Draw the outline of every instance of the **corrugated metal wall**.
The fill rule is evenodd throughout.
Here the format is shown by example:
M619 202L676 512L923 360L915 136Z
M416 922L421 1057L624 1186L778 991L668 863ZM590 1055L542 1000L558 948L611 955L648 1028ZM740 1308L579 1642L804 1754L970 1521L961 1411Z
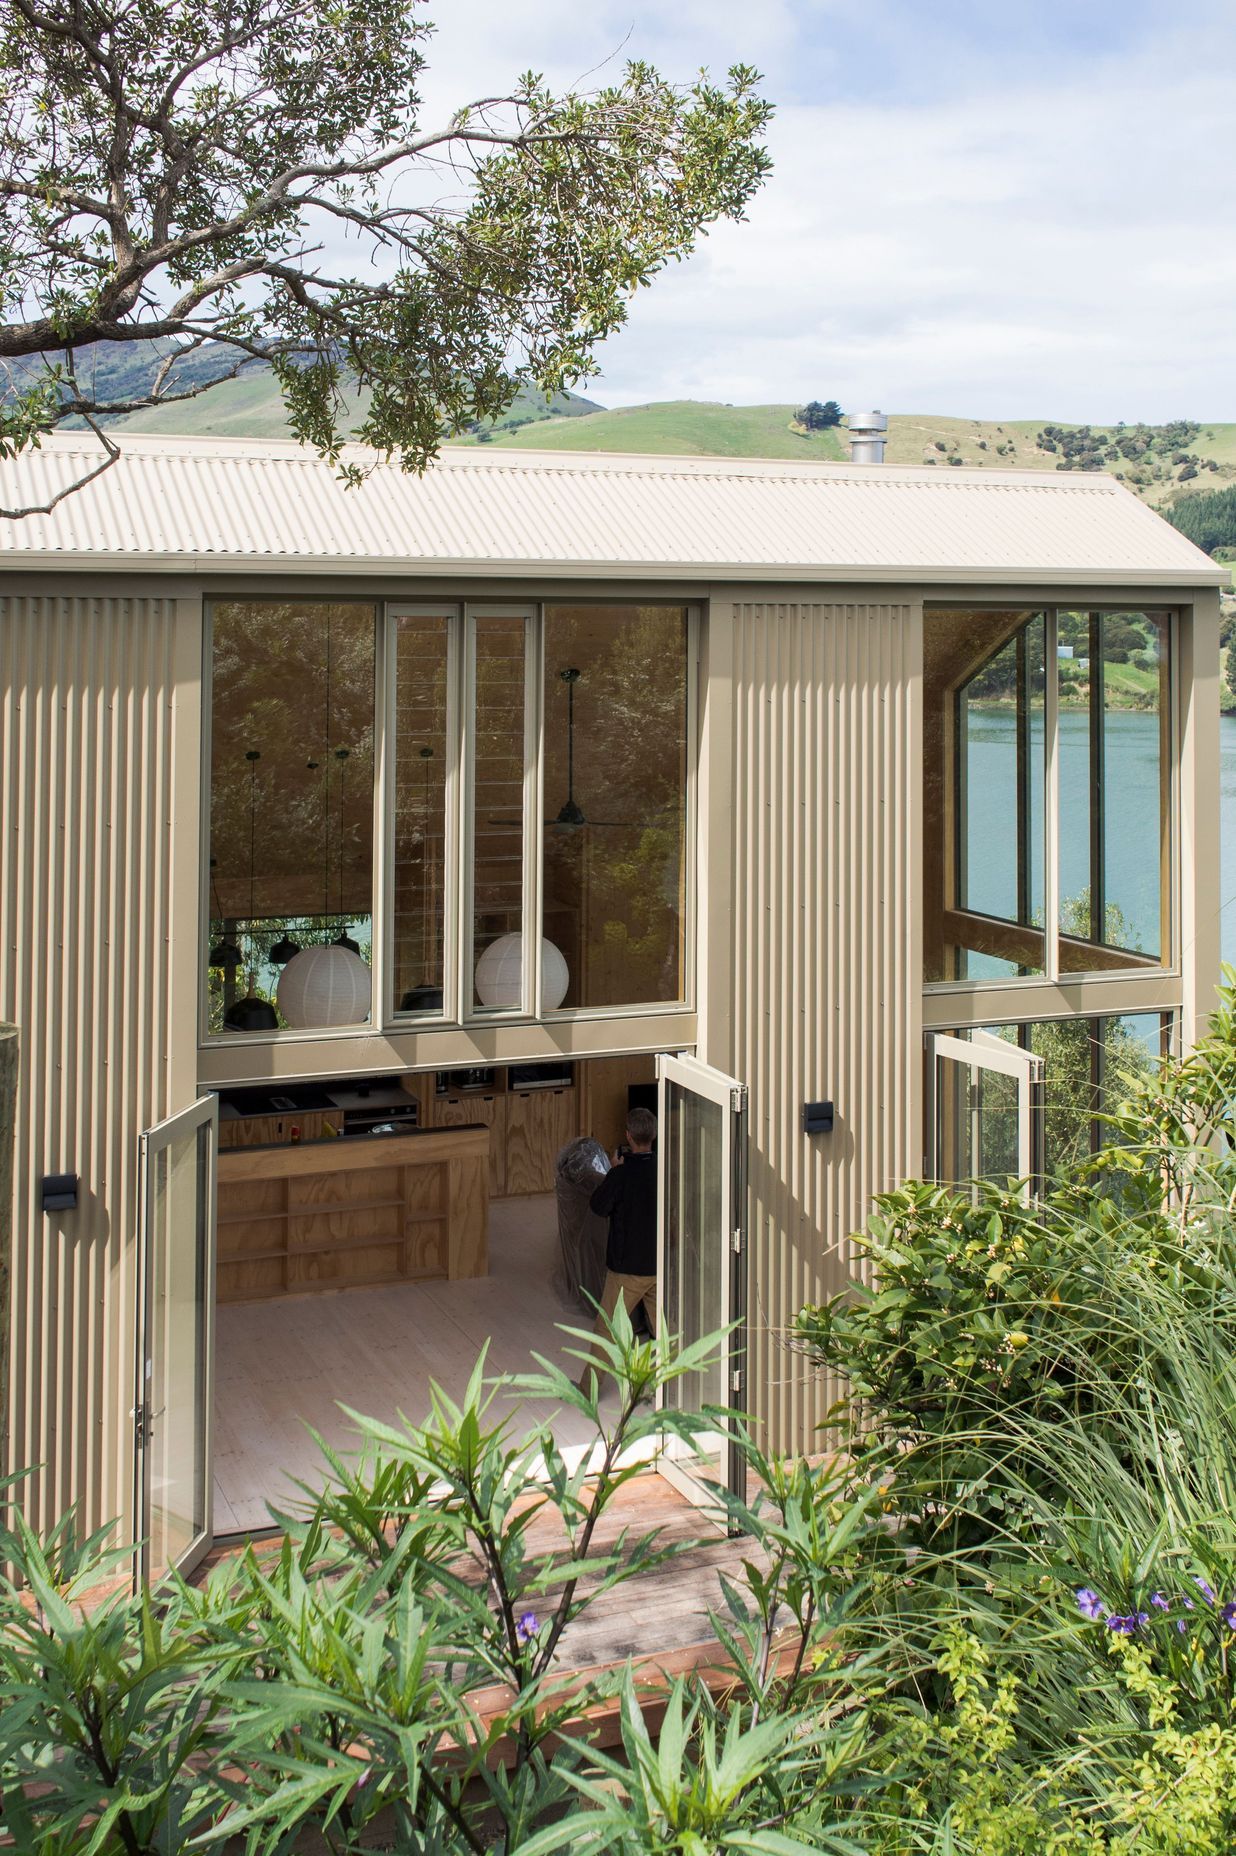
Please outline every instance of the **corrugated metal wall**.
M75 1499L90 1526L129 1513L135 1244L139 1132L165 1114L169 1049L174 601L50 596L0 599L0 1017L17 1023L21 1036L12 1273L13 1317L8 1464L42 1466L22 1502L34 1523L48 1521ZM81 1174L79 1209L44 1215L36 1207L39 1176L60 1170Z
M921 1042L916 684L921 656L921 608L907 604L766 604L734 605L733 676L734 807L733 1072L749 1084L751 1156L751 1351L749 1379L755 1408L776 1448L820 1448L815 1428L837 1391L784 1346L785 1330L800 1306L842 1286L854 1271L850 1235L862 1222L872 1194L919 1169ZM830 1135L806 1136L800 1125L804 1100L833 1099L837 1125Z

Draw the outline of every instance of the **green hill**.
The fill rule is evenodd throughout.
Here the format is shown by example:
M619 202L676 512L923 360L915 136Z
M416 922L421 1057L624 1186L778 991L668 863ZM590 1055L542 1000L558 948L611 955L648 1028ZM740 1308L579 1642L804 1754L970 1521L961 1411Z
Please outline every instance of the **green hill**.
M813 458L817 461L842 461L848 454L844 434L832 429L808 433L792 426L794 408L786 406L734 406L686 400L658 402L643 406L595 412L568 421L552 420L514 432L498 433L491 442L497 446L533 446L537 448L637 454L686 454L736 457Z

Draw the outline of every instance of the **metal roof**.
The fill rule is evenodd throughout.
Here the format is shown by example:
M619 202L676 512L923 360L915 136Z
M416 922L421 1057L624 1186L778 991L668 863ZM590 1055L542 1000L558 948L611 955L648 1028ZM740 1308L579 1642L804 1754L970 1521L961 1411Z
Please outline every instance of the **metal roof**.
M0 520L0 546L11 567L271 572L307 569L373 574L553 575L736 581L1017 582L1211 585L1226 582L1226 572L1107 475L544 452L451 448L420 478L357 451L347 454L373 467L363 488L346 489L331 466L294 443L124 435L121 461L47 514ZM0 502L7 508L43 502L99 459L92 440L62 433L0 466Z

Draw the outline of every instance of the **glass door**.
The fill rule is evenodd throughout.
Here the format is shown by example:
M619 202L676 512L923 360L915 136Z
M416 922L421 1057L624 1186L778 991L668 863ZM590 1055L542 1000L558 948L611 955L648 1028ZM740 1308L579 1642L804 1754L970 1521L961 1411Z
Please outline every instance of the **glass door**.
M211 1416L214 1283L214 1185L218 1098L210 1095L141 1136L141 1199L138 1271L137 1380L135 1403L135 1504L143 1577L154 1582L171 1570L189 1573L211 1546Z
M942 1183L961 1185L982 1180L998 1183L1021 1181L1027 1195L1038 1189L1043 1173L1043 1060L1003 1038L978 1029L963 1037L940 1033L927 1036L927 1172Z
M658 1056L658 1275L660 1316L684 1347L717 1330L731 1328L717 1356L706 1366L674 1381L663 1394L663 1407L696 1413L711 1409L745 1412L747 1090L743 1084L688 1057ZM676 1449L661 1460L662 1472L692 1500L717 1512L716 1485L745 1492L745 1462L739 1449L721 1426L704 1440L702 1455Z

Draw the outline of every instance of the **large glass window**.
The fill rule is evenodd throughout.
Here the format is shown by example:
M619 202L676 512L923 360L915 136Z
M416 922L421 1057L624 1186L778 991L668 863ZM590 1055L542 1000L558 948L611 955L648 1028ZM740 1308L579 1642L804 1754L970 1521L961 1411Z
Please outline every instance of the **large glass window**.
M1162 964L1168 952L1169 624L1163 613L973 611L929 612L924 627L924 979L931 983L1136 971ZM1049 892L1057 898L1051 936L1046 936Z
M250 600L218 602L213 609L210 738L210 864L208 1024L211 1031L248 1032L362 1023L369 1017L372 943L375 611L372 603Z
M683 607L554 605L546 607L544 630L544 919L546 936L566 962L566 986L559 1002L567 1008L678 1001L684 997L685 845L687 794L687 613Z
M948 1034L974 1045L981 1058L981 1041L995 1038L1043 1059L1042 1154L1047 1183L1115 1139L1107 1117L1120 1105L1135 1078L1144 1078L1170 1045L1171 1014L1141 1013L1120 1016L1084 1017L1000 1025ZM1018 1176L1018 1096L1014 1080L994 1070L974 1075L963 1065L953 1065L952 1094L940 1119L940 1149L936 1156L936 1175L958 1183L979 1177L996 1180Z
M472 1009L481 1011L518 1010L523 1002L524 845L526 798L530 792L526 687L529 622L523 615L478 615L474 621L472 724Z

